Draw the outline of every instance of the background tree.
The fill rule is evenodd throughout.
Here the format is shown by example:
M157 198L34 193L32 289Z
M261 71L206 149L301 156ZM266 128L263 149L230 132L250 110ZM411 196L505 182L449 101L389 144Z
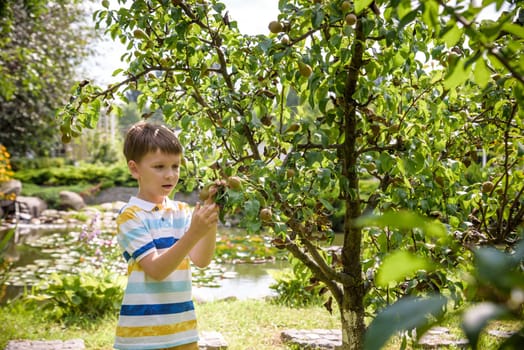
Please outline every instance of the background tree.
M68 93L76 78L76 68L81 59L88 53L86 44L91 32L82 23L87 18L80 1L74 0L63 0L50 2L37 0L24 1L3 1L0 10L0 27L2 34L0 39L0 142L15 156L24 156L28 153L35 155L49 155L61 147L60 138L55 113L57 108L65 103L69 97Z
M227 211L242 210L242 225L250 231L268 230L274 234L274 244L287 249L314 273L315 279L329 290L326 308L331 309L333 299L341 312L343 349L362 349L366 313L373 314L402 296L446 291L460 304L464 280L445 271L452 266L468 271L472 257L467 247L478 242L512 244L518 237L519 224L523 218L522 145L523 34L516 7L505 1L508 10L491 21L480 21L477 16L482 9L460 0L452 7L437 1L279 1L280 15L269 26L269 35L248 36L240 34L224 5L217 1L137 1L117 11L101 10L94 14L112 37L128 44L128 51L123 58L129 67L119 70L123 80L105 89L87 84L76 85L71 102L62 109L62 130L66 139L95 124L101 109L119 110L115 96L125 99L125 90L139 90L137 104L147 120L153 111L161 111L166 121L182 130L180 137L186 148L188 177L184 184L190 190L209 178L236 175L243 179L244 193L228 192ZM380 214L404 209L430 216L447 225L428 226L416 218L399 214L396 225L391 219L369 228L356 220L364 214ZM340 250L322 248L333 239L332 218L340 209L343 217L343 244ZM384 259L397 259L404 268L391 283L381 269ZM485 163L478 160L483 151L487 156ZM414 254L427 258L420 262ZM483 7L496 2L484 1Z

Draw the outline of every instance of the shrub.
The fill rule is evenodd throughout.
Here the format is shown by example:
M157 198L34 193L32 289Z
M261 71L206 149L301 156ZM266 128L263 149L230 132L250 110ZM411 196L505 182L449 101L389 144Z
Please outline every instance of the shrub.
M58 168L62 167L66 165L72 165L65 158L61 157L39 157L37 158L12 158L12 166L15 171L24 170L34 169L53 168Z
M0 183L8 181L12 178L14 174L11 168L10 159L10 155L7 150L4 146L0 144ZM6 195L0 191L0 200L4 199L13 200L14 194Z
M69 186L83 184L102 184L103 188L115 186L136 186L136 181L130 176L125 164L119 164L111 166L88 164L81 164L77 166L68 165L59 168L21 169L16 172L16 178L24 183L31 183L42 186Z
M24 299L29 308L37 308L43 311L45 316L53 320L60 320L64 319L70 322L76 319L88 319L92 320L110 313L117 312L119 308L123 295L124 285L123 280L123 276L115 273L103 270L92 271L94 272L84 271L76 275L60 275L55 273L50 276L48 281L45 281L33 287L30 295L26 295Z

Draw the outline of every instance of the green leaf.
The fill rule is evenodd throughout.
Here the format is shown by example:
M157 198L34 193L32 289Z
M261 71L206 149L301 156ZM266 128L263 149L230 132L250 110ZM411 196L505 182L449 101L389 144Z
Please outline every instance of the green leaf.
M409 276L420 270L431 270L433 265L430 260L405 251L397 251L385 258L377 273L376 281L377 285L385 287L391 282L398 282L402 281Z
M384 227L388 227L400 229L407 229L420 228L430 237L438 238L440 240L451 238L447 234L445 226L440 222L435 220L431 220L413 212L409 211L389 211L381 215L376 215L362 216L355 221L355 226L360 227L369 227L373 226Z
M8 229L4 234L4 236L0 242L0 252L1 252L6 248L15 232L16 228L10 228L12 229ZM0 256L0 261L2 261L3 256Z
M323 198L319 197L319 201L325 206L327 210L332 211L336 210L335 209L331 203L332 202L330 202Z
M323 12L320 8L319 10L313 11L312 22L313 28L317 28L321 25L324 18L324 10Z
M482 88L483 88L488 84L490 77L490 72L483 58L481 57L476 61L474 71L473 71L475 82Z
M438 32L439 28L437 27L439 26L438 19L439 15L438 13L439 5L436 1L432 0L427 0L422 3L423 5L423 13L422 18L424 22L429 28L433 28L434 30Z
M458 86L461 85L468 79L471 68L470 64L467 69L464 66L464 62L461 58L457 63L453 70L446 78L444 82L445 89L454 89Z
M371 4L373 0L356 0L354 4L355 13L358 14L363 10L367 8Z
M399 18L403 19L408 13L412 12L411 7L411 1L401 1L397 7L396 8Z
M415 213L408 211L389 211L382 215L376 216L367 216L357 219L356 226L368 226L389 227L393 227L401 229L410 229L418 227L422 227L426 225L425 219L421 216Z
M475 262L477 269L478 277L482 283L488 284L508 291L517 285L523 286L524 284L521 272L517 271L518 261L511 256L492 247L478 249L475 253Z
M524 39L524 27L523 27L520 25L515 24L511 23L506 23L502 26L502 30L517 36L521 38L522 39Z
M506 309L496 304L489 302L482 302L468 309L464 314L462 321L462 327L473 349L477 348L479 337L481 332L490 321L498 319L507 313Z
M456 24L452 26L450 30L449 30L444 34L442 38L448 47L453 47L458 43L461 38L463 34L463 28L459 28Z
M447 300L444 296L436 295L428 298L422 298L409 296L401 299L378 314L369 326L364 338L364 350L371 350L382 349L390 337L403 330L408 331L417 328L427 328L431 323L429 315L436 317L440 317L443 313Z

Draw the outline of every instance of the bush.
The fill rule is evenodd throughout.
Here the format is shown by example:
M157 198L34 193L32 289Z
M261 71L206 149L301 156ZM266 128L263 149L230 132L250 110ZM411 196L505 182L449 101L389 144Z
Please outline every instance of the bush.
M8 153L6 148L0 143L0 183L8 181L13 177L13 172L11 166L10 158L10 154ZM5 199L9 200L13 200L14 198L12 194L6 195L0 191L0 200Z
M54 168L58 168L62 167L66 165L72 165L65 158L61 157L39 157L37 158L13 158L11 159L13 170L16 171L33 169Z
M37 309L41 309L46 317L53 320L61 320L72 321L76 319L88 319L92 320L110 313L118 312L123 295L124 287L123 276L108 271L98 270L95 272L82 272L76 275L66 275L52 274L48 281L39 284L32 288L31 294L25 296L24 300L29 308Z
M31 183L42 186L69 186L85 184L101 184L103 188L115 186L125 186L132 187L136 186L136 181L130 175L125 164L118 164L111 166L87 164L81 164L77 166L70 165L59 167L33 169L21 169L16 172L14 177L24 183Z

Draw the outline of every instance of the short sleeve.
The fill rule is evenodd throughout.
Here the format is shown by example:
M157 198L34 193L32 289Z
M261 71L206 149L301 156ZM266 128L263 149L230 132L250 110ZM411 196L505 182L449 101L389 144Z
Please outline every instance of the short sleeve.
M127 262L131 259L138 261L156 250L153 238L148 228L138 214L138 211L136 207L128 207L117 217L117 227L118 235L117 240L123 252L124 256Z

